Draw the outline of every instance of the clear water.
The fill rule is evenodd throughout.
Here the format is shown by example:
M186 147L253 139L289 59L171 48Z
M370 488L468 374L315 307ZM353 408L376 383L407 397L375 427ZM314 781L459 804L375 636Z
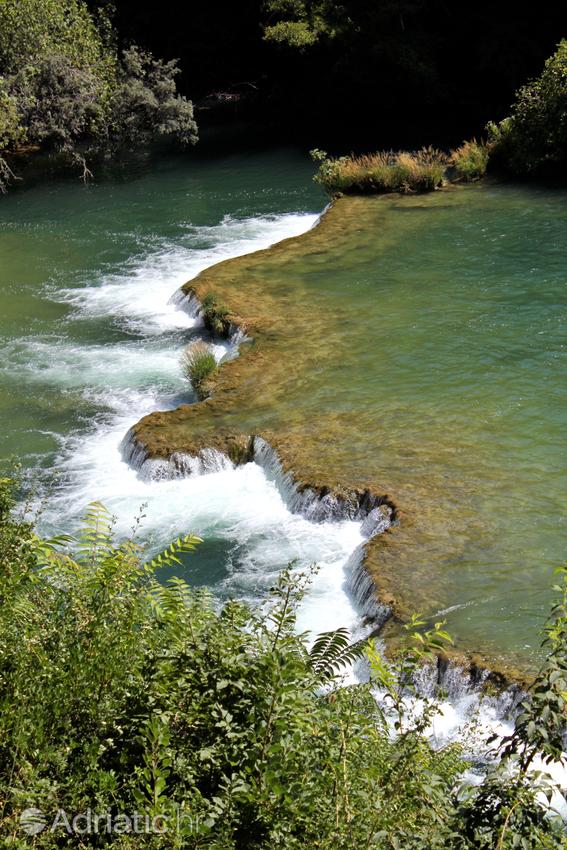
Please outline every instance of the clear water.
M372 467L407 495L413 486L417 504L438 500L448 521L444 533L459 539L446 558L416 558L416 595L431 614L448 609L449 626L472 647L481 642L531 652L549 601L552 571L567 552L565 450L566 419L567 197L561 192L497 186L421 203L390 203L385 239L378 219L361 220L358 236L303 269L302 291L321 312L332 311L342 324L328 328L336 354L289 395L287 419L295 428L303 416L342 416L352 421L349 463L354 474ZM0 272L2 355L0 367L1 457L19 456L40 493L52 493L41 521L45 529L71 530L88 500L101 499L117 514L119 530L127 533L140 506L145 505L144 527L154 547L182 532L195 531L206 542L186 566L189 579L224 592L255 599L290 558L323 565L302 625L316 629L356 622L345 588L345 562L361 539L357 523L314 525L288 511L274 484L253 464L188 481L146 483L122 462L119 445L128 427L149 411L172 408L192 398L179 369L179 354L194 332L192 318L167 302L179 285L218 260L248 252L311 228L326 201L312 183L308 159L291 151L212 161L167 160L145 172L104 180L87 188L65 179L3 197L0 204ZM288 273L294 282L302 272L295 260ZM429 552L426 537L415 546Z
M146 173L134 173L85 187L67 180L41 184L32 190L7 196L0 206L0 271L2 358L0 368L1 458L21 460L30 485L44 501L39 525L47 532L74 529L85 506L92 500L102 500L116 515L118 534L128 534L140 509L145 514L142 528L152 551L181 533L195 532L205 539L197 554L187 560L186 577L197 585L212 585L219 594L258 599L286 564L293 560L306 566L316 562L323 566L300 626L318 631L339 622L354 626L357 620L345 594L344 564L361 539L358 523L314 525L288 511L275 485L255 464L191 480L161 483L144 481L123 462L120 444L127 429L149 411L169 409L194 399L178 365L181 352L194 333L194 320L168 301L177 288L204 268L226 258L253 251L309 229L326 201L311 181L311 167L307 157L286 150L273 154L233 157L212 163L166 160Z

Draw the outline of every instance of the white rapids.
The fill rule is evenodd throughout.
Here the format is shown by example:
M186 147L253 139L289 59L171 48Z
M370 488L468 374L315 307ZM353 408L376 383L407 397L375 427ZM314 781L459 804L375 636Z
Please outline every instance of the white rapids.
M12 342L6 353L6 368L30 384L47 381L60 393L77 392L98 411L84 428L62 438L56 465L60 477L41 517L43 530L73 530L88 501L101 500L116 517L117 534L129 534L141 506L145 515L142 528L154 550L183 533L192 532L234 548L238 556L230 557L213 587L223 595L233 595L253 601L260 600L280 570L293 560L302 568L317 563L319 568L299 613L299 628L313 634L345 625L358 635L370 629L362 620L369 616L375 624L387 617L387 611L376 603L362 557L365 540L385 527L383 516L346 516L335 503L317 501L313 494L299 497L269 446L256 445L256 462L235 468L227 458L214 452L197 459L185 459L187 477L165 474L164 468L124 451L124 439L132 425L152 411L172 409L189 399L180 368L180 354L190 335L199 332L201 322L195 305L175 294L184 282L216 262L264 248L280 240L306 231L318 221L316 214L285 214L240 220L227 217L216 226L196 228L194 245L165 242L154 250L77 287L53 289L51 298L71 304L78 319L111 321L132 333L132 339L109 344L29 336ZM439 745L461 738L470 718L475 717L478 735L470 752L481 753L488 734L508 731L506 696L481 702L477 693L454 671L448 697L430 732ZM235 354L226 344L214 347L217 359ZM553 766L554 775L567 789L567 774L561 766Z

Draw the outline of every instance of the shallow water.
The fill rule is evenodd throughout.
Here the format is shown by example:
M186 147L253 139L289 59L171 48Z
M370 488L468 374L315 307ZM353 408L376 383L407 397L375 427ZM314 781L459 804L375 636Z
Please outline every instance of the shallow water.
M316 561L324 566L299 620L301 628L330 629L337 621L355 627L357 619L346 595L344 565L350 553L362 541L358 522L315 525L288 510L275 484L254 463L188 481L146 482L122 460L121 442L129 427L148 412L173 408L195 398L181 375L179 356L193 334L202 333L191 317L169 300L184 281L222 259L262 248L312 227L325 200L312 182L308 159L291 151L248 157L233 157L212 163L166 160L149 172L103 181L86 188L64 179L5 197L0 206L0 289L3 307L0 323L3 356L0 367L1 457L19 457L30 485L44 501L39 524L45 532L74 529L85 506L94 499L104 502L117 517L117 533L128 534L140 509L145 513L141 529L153 551L181 533L194 532L205 538L197 553L186 561L185 576L195 584L213 586L217 594L258 600L291 559L306 566Z
M296 241L266 253L243 258L208 272L197 285L218 291L238 314L251 320L257 345L222 374L212 403L190 419L171 417L139 433L152 446L152 434L177 450L199 430L199 439L213 439L220 418L235 431L275 435L275 444L304 481L349 487L364 485L386 494L402 509L402 521L386 552L377 549L371 560L374 575L407 609L446 618L461 646L531 666L538 651L540 627L550 604L554 568L563 561L567 542L565 515L567 484L564 459L567 406L565 324L567 316L567 197L564 192L512 186L479 186L422 197L342 199L318 227Z
M267 258L251 268L250 288L290 304L290 337L281 336L282 356L304 346L310 326L309 371L301 361L258 402L230 419L239 428L283 428L318 447L318 463L354 480L384 482L391 497L421 517L399 571L408 597L429 616L445 610L450 627L467 646L532 653L549 600L552 571L567 551L564 439L567 416L565 380L567 300L566 194L516 186L478 188L424 199L364 200L343 235L319 251L292 256L275 266ZM87 188L63 180L4 197L0 205L0 270L2 357L0 369L1 456L19 455L40 492L53 493L41 521L46 529L73 527L87 500L102 499L117 514L119 531L127 532L140 505L146 504L144 525L154 547L187 530L206 537L201 551L187 562L187 576L223 592L256 599L288 559L324 564L301 626L316 629L357 622L345 586L344 564L361 539L358 523L315 524L289 512L274 483L254 464L188 481L146 482L123 463L119 444L127 429L147 412L172 408L192 398L179 369L179 353L195 331L193 319L168 301L180 284L216 261L260 248L310 228L326 201L311 183L307 159L286 151L205 163L171 160L135 177L104 181Z
M446 608L449 626L468 645L523 650L528 658L538 643L537 631L548 608L554 569L565 560L567 549L567 476L566 472L567 394L567 197L565 193L513 187L478 187L443 199L440 194L422 206L413 202L392 203L388 212L388 234L396 233L374 261L372 244L326 282L349 325L348 350L356 355L342 368L331 405L365 411L360 433L368 438L373 467L393 483L394 490L416 487L422 500L439 499L458 543L428 574L427 561L418 580L428 585L428 614Z

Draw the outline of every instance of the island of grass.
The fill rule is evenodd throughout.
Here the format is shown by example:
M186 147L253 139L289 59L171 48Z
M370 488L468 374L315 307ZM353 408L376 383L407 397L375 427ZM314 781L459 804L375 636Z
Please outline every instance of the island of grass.
M480 179L486 174L490 148L486 143L473 140L465 143L449 155L433 148L425 148L415 152L401 151L380 152L359 156L353 155L331 158L323 151L315 149L311 152L312 158L320 164L314 179L329 193L364 194L398 192L406 194L410 193L434 191L449 182L472 182Z

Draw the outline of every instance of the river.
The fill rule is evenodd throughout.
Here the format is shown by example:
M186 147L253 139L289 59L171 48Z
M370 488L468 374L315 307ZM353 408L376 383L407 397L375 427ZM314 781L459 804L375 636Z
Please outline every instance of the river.
M169 300L181 284L218 261L254 251L312 228L327 201L311 180L312 168L304 154L282 150L207 160L164 159L150 167L127 168L86 187L69 179L54 179L6 196L0 204L1 379L2 457L18 456L42 506L39 523L44 532L74 530L88 501L102 500L117 517L117 533L127 535L142 508L144 533L152 550L191 530L206 541L186 562L185 577L223 596L260 600L278 571L290 561L321 565L300 624L314 631L359 623L348 586L348 559L363 540L358 521L314 523L290 511L274 478L254 463L190 479L147 481L124 462L121 444L126 431L145 414L194 400L180 370L180 353L198 330L193 317ZM549 603L553 569L566 552L564 435L567 424L565 369L567 195L549 190L514 187L486 187L427 200L393 201L383 230L362 220L347 252L340 243L299 270L297 258L288 268L286 285L299 278L303 308L335 319L313 322L314 331L330 340L319 368L287 394L286 416L292 426L316 413L346 417L359 429L348 463L355 469L387 469L391 497L414 488L416 504L438 501L448 522L442 534L459 543L446 557L423 559L415 573L416 600L432 600L426 614L448 616L449 626L473 649L481 640L530 657ZM425 553L429 544L422 528L415 545ZM281 408L265 405L272 419Z

